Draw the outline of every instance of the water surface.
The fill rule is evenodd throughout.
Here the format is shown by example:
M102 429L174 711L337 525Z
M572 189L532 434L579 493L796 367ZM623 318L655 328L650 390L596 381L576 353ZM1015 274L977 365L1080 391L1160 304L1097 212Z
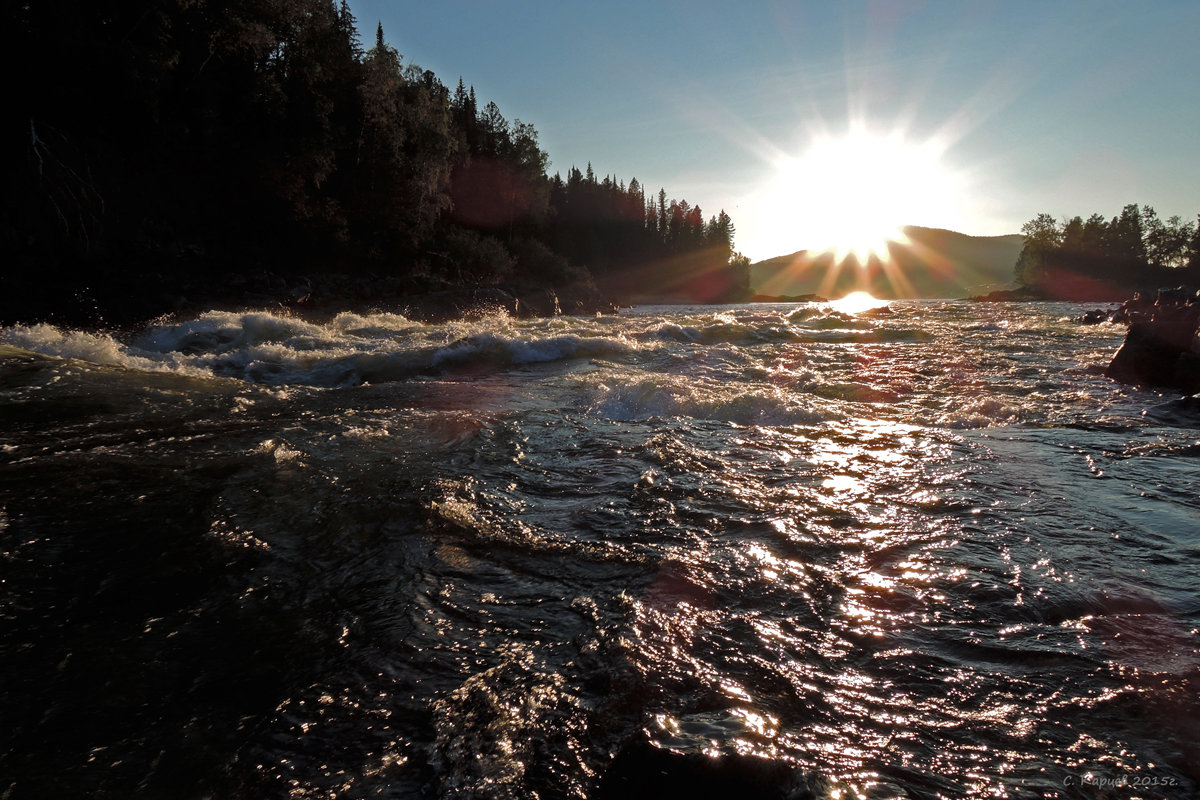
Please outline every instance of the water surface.
M1200 538L1200 412L1194 402L1118 386L1102 375L1124 329L1071 323L1075 305L894 303L890 314L849 316L823 305L640 308L617 316L515 321L500 316L428 327L391 314L343 314L319 324L271 314L215 312L117 337L33 325L0 330L0 638L5 672L0 698L0 796L579 798L702 795L853 797L1193 797L1200 789Z

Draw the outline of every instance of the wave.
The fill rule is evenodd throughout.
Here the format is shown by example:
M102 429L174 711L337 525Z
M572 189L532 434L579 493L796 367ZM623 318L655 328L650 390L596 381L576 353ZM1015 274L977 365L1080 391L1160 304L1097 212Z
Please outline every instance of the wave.
M199 376L213 376L271 385L304 385L332 388L402 380L414 376L456 370L492 369L571 360L625 355L637 349L637 344L620 335L591 335L567 332L544 337L537 330L515 329L506 317L428 327L396 314L362 315L342 312L324 325L268 312L237 313L210 311L192 320L154 326L125 343L108 334L63 330L48 324L9 327L0 331L0 344L44 355L142 371L164 371Z
M568 359L627 354L636 348L622 337L590 337L571 334L538 339L528 339L482 332L436 350L430 362L435 367L459 366L466 364L505 364L518 365L542 363Z
M656 376L617 386L600 385L589 410L594 415L613 420L642 420L677 417L726 422L749 426L817 425L841 417L834 412L804 405L781 390L762 387L744 389L710 388L694 384L683 378L674 379L664 376Z
M840 314L820 318L810 325L782 324L777 320L764 324L748 324L744 322L726 322L702 326L689 326L663 321L638 334L638 340L701 345L733 344L738 345L832 343L917 342L930 340L933 336L930 332L916 328L899 328L877 327L868 322L849 319Z
M198 376L206 374L203 370L193 368L181 354L145 352L120 342L108 334L59 329L52 324L40 323L32 325L17 325L0 330L0 344L40 355L76 360L104 366L118 366L143 371L158 371L175 372Z

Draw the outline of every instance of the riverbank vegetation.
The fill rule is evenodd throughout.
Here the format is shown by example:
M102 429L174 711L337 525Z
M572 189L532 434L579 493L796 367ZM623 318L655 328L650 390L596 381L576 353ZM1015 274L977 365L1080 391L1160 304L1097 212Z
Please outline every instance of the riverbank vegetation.
M1041 213L1023 225L1024 244L1015 266L1015 277L1024 290L1046 298L1074 300L1123 300L1133 292L1186 284L1200 286L1200 233L1195 223L1173 216L1163 222L1151 206L1130 204L1109 221L1099 214L1093 214L1086 220L1079 216L1057 222L1051 214Z
M589 166L553 175L533 125L506 117L494 102L482 102L461 78L452 90L433 72L405 60L379 27L374 41L363 46L346 0L250 0L229 4L192 0L49 0L8 4L0 13L0 38L21 74L12 80L3 128L5 190L0 208L0 250L9 266L3 277L3 317L32 317L73 306L117 307L149 292L164 297L198 283L236 286L261 273L282 279L316 273L376 276L402 293L513 281L547 286L590 286L625 295L680 294L703 300L729 299L747 293L748 262L733 252L734 223L724 212L706 216L697 205L650 191L635 179L598 178Z

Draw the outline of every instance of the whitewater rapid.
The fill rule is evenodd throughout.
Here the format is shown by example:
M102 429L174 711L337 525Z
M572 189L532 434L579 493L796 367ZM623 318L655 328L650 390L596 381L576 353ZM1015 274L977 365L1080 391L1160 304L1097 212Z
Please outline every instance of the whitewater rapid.
M392 314L344 313L320 321L268 312L212 312L119 334L35 325L0 328L0 633L8 681L0 694L0 796L603 798L665 796L961 797L1192 797L1200 787L1200 594L1193 577L1200 527L1199 410L1193 400L1120 386L1102 375L1125 330L1075 324L1079 306L922 301L854 316L827 304L633 308L618 315L517 320L501 315L429 326Z

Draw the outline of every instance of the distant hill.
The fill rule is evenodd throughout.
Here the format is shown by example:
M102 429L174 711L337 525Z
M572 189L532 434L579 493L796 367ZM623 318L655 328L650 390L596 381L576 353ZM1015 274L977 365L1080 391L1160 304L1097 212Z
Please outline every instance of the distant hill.
M854 290L865 290L878 297L897 299L912 298L956 298L1014 286L1014 266L1023 244L1023 236L1019 234L986 237L972 236L948 230L911 226L901 229L909 241L889 243L889 258L871 259L864 269L853 256L836 269L833 254L826 252L800 251L751 264L750 282L755 291L764 295L799 295L813 293L828 297L837 297Z

